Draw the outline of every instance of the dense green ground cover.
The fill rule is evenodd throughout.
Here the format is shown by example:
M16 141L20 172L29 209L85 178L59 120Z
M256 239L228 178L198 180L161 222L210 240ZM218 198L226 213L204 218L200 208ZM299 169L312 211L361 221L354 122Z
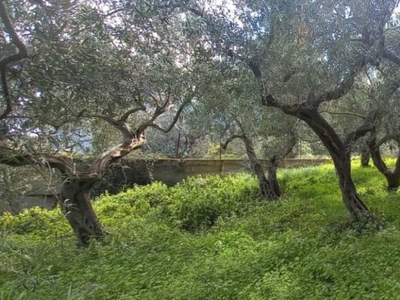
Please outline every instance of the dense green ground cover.
M0 218L1 237L0 244L0 299L246 299L400 299L400 192L386 192L384 178L372 168L362 169L355 166L354 175L360 194L379 220L354 226L347 223L347 213L341 201L333 166L328 166L286 170L279 175L286 195L280 202L265 202L257 200L257 186L253 177L243 174L221 179L214 177L192 179L171 189L159 183L144 187L138 187L116 196L105 196L96 201L95 209L109 234L103 243L94 242L87 250L77 249L69 226L59 213L34 209L15 217L7 215Z

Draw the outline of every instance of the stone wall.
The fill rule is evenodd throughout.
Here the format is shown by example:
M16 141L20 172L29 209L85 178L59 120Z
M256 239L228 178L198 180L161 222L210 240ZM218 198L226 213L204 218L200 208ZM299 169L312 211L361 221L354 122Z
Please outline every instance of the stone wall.
M143 185L149 184L152 181L160 181L169 186L171 186L191 176L204 175L221 175L245 171L249 171L249 166L247 160L233 159L224 159L220 160L208 159L168 159L146 160L137 160L125 159L119 164L113 166L107 173L101 182L94 187L92 194L93 198L107 191L111 194L115 194L124 189L133 186L134 184ZM38 206L51 209L55 206L56 199L51 193L44 191L40 194L40 190L33 195L27 195L18 200L18 210ZM325 159L285 159L281 166L286 168L324 164L331 160ZM12 211L16 213L16 207ZM262 161L267 164L267 160Z
M187 159L183 160L175 159L160 159L154 161L152 173L154 180L163 182L170 186L175 184L190 176L203 175L219 175L232 173L236 173L242 171L249 171L249 165L247 160L231 159L213 160L205 159ZM331 160L326 159L285 159L280 167L295 167L315 165L326 163ZM265 165L269 162L266 160L262 160Z

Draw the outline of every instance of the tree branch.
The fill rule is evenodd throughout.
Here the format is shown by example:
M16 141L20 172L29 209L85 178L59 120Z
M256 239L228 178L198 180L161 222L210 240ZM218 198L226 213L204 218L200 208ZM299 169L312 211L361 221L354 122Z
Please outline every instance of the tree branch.
M151 127L163 133L167 133L172 130L179 118L184 108L191 102L192 98L191 96L189 100L184 101L178 109L172 121L168 127L167 128L163 128L160 126L154 123L155 119L162 113L157 114L155 113L151 119L149 121L145 122L139 127L141 131L144 131L147 127ZM165 106L162 110L163 113L165 110Z
M367 143L371 156L376 167L382 174L386 174L389 170L389 169L386 164L382 158L379 147L376 146L376 135L374 132L368 140Z
M46 165L50 167L58 170L62 173L66 173L69 171L68 164L71 160L70 158L63 156L59 155L59 156L55 155L41 154L34 155L30 154L22 154L8 155L0 154L0 164L4 164L9 166L16 167L31 165L40 166L42 167Z
M365 120L361 126L360 126L355 130L347 135L344 142L345 147L348 149L351 145L353 143L359 139L375 129L374 120L374 116L375 115L371 114L365 118Z
M204 12L199 9L191 7L190 7L186 9L188 9L188 10L197 16L202 17L204 17Z
M0 116L0 120L4 119L11 113L12 109L11 99L6 77L6 69L8 64L18 61L28 56L27 49L25 45L19 37L11 21L7 12L4 4L4 0L0 0L0 17L4 24L6 31L10 36L12 41L18 49L16 53L11 55L2 57L0 60L0 69L2 85L3 94L6 104L6 108L4 112Z
M6 109L5 110L0 116L0 120L2 120L4 119L11 113L12 109L11 99L8 87L6 76L6 69L4 68L0 70L1 75L2 89L3 93L3 97L5 101L6 105Z
M126 139L131 139L135 134L125 121L117 120L109 116L97 114L90 114L85 117L98 118L102 119L107 122L115 128L119 130L122 134L125 140ZM121 118L125 117L125 114L124 114ZM128 116L129 118L129 113Z
M122 115L118 121L121 122L126 122L130 115L131 115L139 111L144 111L146 107L142 106L141 107L135 108L132 109L127 111L127 112Z
M311 100L310 103L313 108L318 108L320 104L324 102L336 100L347 94L352 88L356 77L361 69L366 64L366 60L364 58L358 61L350 72L347 77L342 80L338 85L331 90L323 93L316 98L310 97Z
M357 117L365 120L367 117L364 115L359 114L351 112L338 112L324 111L320 111L320 113L326 113L332 115L344 115L355 116Z
M383 52L383 58L385 58L399 66L400 66L400 57L395 54L392 52L386 49Z
M292 152L297 143L298 139L298 138L297 134L293 133L291 133L289 142L286 146L284 150L282 155L279 155L279 159L280 161L282 160Z
M291 104L293 105L284 104L277 100L273 95L268 92L267 88L264 84L262 78L262 73L260 68L260 64L254 60L248 61L248 65L252 71L255 77L259 82L261 86L261 105L266 106L273 107L281 109L285 113L291 115L296 115L305 103L306 102Z
M242 135L234 135L230 136L223 144L221 141L220 145L221 149L226 150L228 146L229 143L236 139L242 139L245 137Z
M383 137L377 141L375 143L375 147L379 147L378 148L385 143L391 140L397 141L396 142L400 140L400 134L398 133L394 133L396 134L388 134Z
M248 63L248 65L253 73L256 79L260 80L262 79L262 75L260 65L259 63L253 60L250 60Z
M4 69L7 65L11 63L22 59L28 56L27 48L20 38L15 30L14 26L12 24L4 4L4 0L0 0L0 17L2 20L4 24L5 28L7 32L10 36L12 41L18 49L17 53L7 56L3 57L0 61L0 70Z

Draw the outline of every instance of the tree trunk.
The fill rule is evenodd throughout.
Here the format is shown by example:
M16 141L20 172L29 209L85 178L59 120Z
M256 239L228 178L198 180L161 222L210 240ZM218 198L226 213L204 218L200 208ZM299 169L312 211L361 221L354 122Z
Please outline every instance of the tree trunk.
M268 175L268 180L270 184L271 185L275 195L279 198L282 194L277 176L278 161L275 155L269 160L268 169L267 167Z
M300 109L298 112L297 116L308 124L313 131L317 134L329 152L333 161L339 180L339 185L342 195L342 199L349 212L352 219L356 221L366 216L370 216L370 212L366 206L362 201L356 190L356 188L351 175L351 163L349 150L344 144L331 126L316 110Z
M361 166L364 167L368 167L369 165L370 158L370 154L369 150L367 146L363 146L361 150L361 157L360 162L361 160Z
M375 137L372 137L368 142L368 146L370 151L373 162L378 171L385 176L387 183L387 190L395 190L399 188L400 184L400 150L396 162L395 170L392 170L387 166L382 157L380 151L379 146L380 146L377 142Z
M264 168L262 164L257 157L254 150L253 144L250 138L243 134L243 139L246 150L246 153L249 159L251 167L256 176L258 180L260 196L266 199L278 199L280 196L280 189L278 194L274 187L274 183L279 186L276 176L276 169L275 172L275 177L273 182L272 182L266 178ZM272 179L274 176L272 174Z
M350 213L352 219L356 221L366 216L369 216L370 214L368 209L361 199L357 192L356 188L351 176L351 163L350 158L346 159L339 159L341 160L334 159L334 163L339 180L339 185L341 190L343 202Z
M93 209L90 199L90 190L95 181L94 179L76 179L72 178L66 180L63 184L61 192L61 202L65 215L69 222L77 238L79 247L86 247L88 244L91 237L98 239L102 238L104 234L103 230Z
M388 185L388 190L396 190L399 188L400 184L400 175L399 173L391 172L387 174L385 174L385 175Z
M106 169L113 163L117 162L131 152L142 147L146 141L143 132L139 130L132 132L128 125L120 121L110 120L115 123L124 135L124 141L120 144L98 156L90 167L89 172L78 177L73 177L67 178L63 184L61 192L61 200L66 212L66 216L78 240L78 246L86 247L91 237L99 239L104 236L103 230L93 209L90 199L90 191L95 182L103 176Z

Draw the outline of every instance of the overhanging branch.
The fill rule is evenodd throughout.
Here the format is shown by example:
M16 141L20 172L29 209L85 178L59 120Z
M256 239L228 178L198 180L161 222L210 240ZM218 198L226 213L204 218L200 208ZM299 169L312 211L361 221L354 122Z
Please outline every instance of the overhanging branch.
M160 114L161 113L157 113L157 109L156 112L151 119L141 125L138 130L141 130L142 133L147 127L151 127L163 133L167 133L170 132L175 125L185 107L191 102L192 98L191 96L188 100L184 101L177 110L173 119L169 126L165 128L163 128L154 122L156 119ZM166 111L164 107L163 112Z
M345 139L344 144L347 149L351 147L351 144L358 140L360 138L371 132L375 129L374 118L374 114L370 113L365 119L362 125L361 125L355 130L347 135Z
M107 122L122 133L123 137L127 139L131 139L134 135L134 133L131 129L126 122L120 120L122 119L126 119L128 118L130 114L129 113L127 117L126 115L128 112L122 116L119 120L117 120L109 116L97 114L90 114L85 117L95 118L99 118L102 119Z
M28 56L28 54L27 49L25 45L18 35L11 21L7 12L4 4L4 0L0 0L0 17L4 24L5 28L7 32L10 36L12 41L18 49L17 53L7 56L3 57L0 61L0 70L4 69L7 65L13 62L15 62L24 58Z
M400 66L400 57L395 54L392 52L386 49L383 52L383 57L394 63L399 66Z
M118 121L121 122L126 122L128 120L129 116L139 111L144 111L145 109L145 107L141 106L143 107L134 108L130 110L127 111L127 112L122 115Z
M8 87L6 76L6 69L4 68L0 70L1 76L2 89L3 93L3 97L5 101L6 105L5 111L0 115L0 120L2 120L4 119L11 113L12 109L11 99Z
M367 117L364 115L359 114L351 112L346 112L348 111L343 112L339 112L325 111L320 111L321 115L322 113L326 113L332 115L343 115L354 116L365 120Z
M6 76L6 69L9 64L20 60L28 56L27 48L18 35L11 21L7 12L4 4L4 0L0 0L0 17L4 25L6 31L9 35L11 39L12 43L14 43L17 48L17 52L14 54L2 57L0 60L0 69L2 85L3 95L6 104L6 108L4 112L0 116L0 120L4 119L11 113L12 109L11 99L7 81Z
M376 140L375 147L379 147L381 146L385 143L391 140L398 142L400 141L400 135L399 133L396 133L392 134L388 134L383 137L377 141Z
M242 135L234 135L230 136L223 144L221 141L220 145L221 149L226 150L230 142L231 143L233 140L238 139L242 139L245 137Z
M336 86L332 89L323 93L317 97L310 97L311 101L310 100L310 105L314 108L318 108L320 104L324 102L336 100L347 94L352 88L354 84L355 79L359 72L366 64L366 60L363 58L357 62L353 68L351 69L349 74Z
M62 173L67 173L69 170L68 166L71 161L71 159L67 157L59 155L41 154L14 154L8 155L0 154L0 164L3 164L14 167L18 167L31 165L43 167L46 166L59 170Z

